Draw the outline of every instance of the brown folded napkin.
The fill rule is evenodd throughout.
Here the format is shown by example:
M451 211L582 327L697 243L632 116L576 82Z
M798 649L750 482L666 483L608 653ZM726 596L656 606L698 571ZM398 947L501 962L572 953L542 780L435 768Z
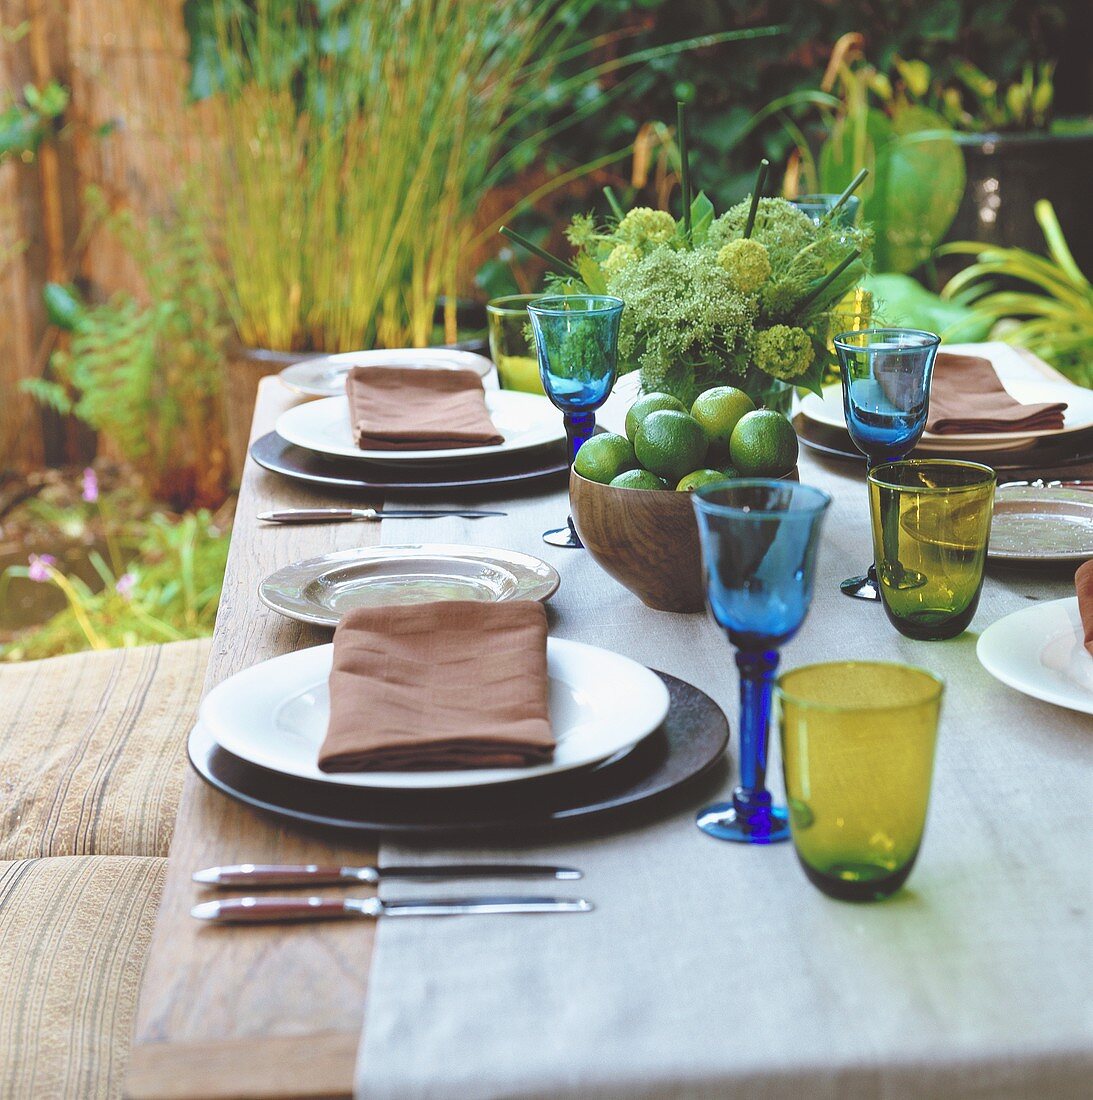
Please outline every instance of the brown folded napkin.
M928 432L941 435L974 433L1032 431L1062 429L1064 425L1063 413L1067 407L1065 402L1030 404L1020 404L1005 390L989 360L982 357L941 352L936 359L930 393L930 408L926 428Z
M1078 569L1075 575L1075 583L1077 594L1079 612L1083 628L1085 648L1093 655L1093 559L1083 563Z
M481 378L472 370L418 367L372 366L351 368L346 381L352 431L358 447L367 450L411 450L450 449L501 444L504 440L489 417Z
M323 771L422 770L517 767L550 761L555 745L549 720L546 648L547 622L544 607L533 600L500 602L448 601L397 607L358 608L345 615L335 631L333 666L329 681L330 720L317 762Z

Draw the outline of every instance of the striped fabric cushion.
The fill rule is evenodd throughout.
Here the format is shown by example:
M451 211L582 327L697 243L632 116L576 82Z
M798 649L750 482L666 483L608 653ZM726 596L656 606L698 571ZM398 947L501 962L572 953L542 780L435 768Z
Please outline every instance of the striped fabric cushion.
M207 639L158 646L85 653L23 664L0 665L0 861L46 856L101 855L166 856L185 770L185 741L196 714L209 651Z
M0 1095L7 1100L42 1100L46 1098L90 1100L120 1097L140 980L163 881L166 859L145 857L67 857L0 862Z

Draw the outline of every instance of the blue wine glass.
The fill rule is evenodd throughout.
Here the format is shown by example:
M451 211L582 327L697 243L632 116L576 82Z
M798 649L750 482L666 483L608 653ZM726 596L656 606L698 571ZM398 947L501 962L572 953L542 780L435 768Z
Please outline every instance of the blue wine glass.
M544 391L552 403L563 412L567 441L567 457L570 468L581 445L591 437L595 428L595 412L609 396L617 375L617 350L620 319L625 304L620 298L598 295L564 295L540 298L528 306ZM570 516L567 527L548 531L543 536L544 541L557 547L582 548Z
M888 328L874 328L842 333L833 340L840 362L844 413L848 432L857 449L866 456L869 472L879 463L901 460L915 448L924 430L928 414L930 382L940 339L939 335L919 330ZM844 594L858 599L879 600L880 596L875 564L871 564L865 575L845 579L839 587ZM907 576L904 583L913 585L913 578Z
M695 817L699 828L720 839L764 845L790 838L787 809L774 805L765 785L772 688L778 661L778 649L796 633L806 617L812 598L816 550L822 521L832 498L820 489L783 480L745 479L703 486L692 495L700 536L709 610L735 648L740 680L740 784L734 789L731 801L708 806Z

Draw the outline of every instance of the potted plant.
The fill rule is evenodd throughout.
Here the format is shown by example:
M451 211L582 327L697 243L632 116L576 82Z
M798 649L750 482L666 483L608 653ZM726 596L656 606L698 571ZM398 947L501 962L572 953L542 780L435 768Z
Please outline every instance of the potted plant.
M235 359L232 408L248 423L258 377L308 355L378 347L418 347L458 340L457 293L461 259L475 235L474 218L484 193L533 157L540 143L572 120L543 125L547 110L603 73L695 44L684 42L609 61L553 88L554 102L545 103L544 90L557 61L581 56L595 44L574 42L590 0L525 0L504 4L483 0L375 0L368 3L300 4L293 0L258 0L245 6L226 0L200 0L188 6L196 96L205 98L212 124L202 172L210 190L209 218L225 268L224 288L242 348ZM586 117L605 97L597 93L583 101L574 117ZM706 37L702 44L752 36L752 30ZM434 325L438 300L444 303L442 325Z
M922 62L897 63L903 84L922 103L928 103L954 128L954 140L963 154L967 181L963 197L948 233L949 240L972 240L999 247L1041 251L1043 240L1034 210L1037 200L1048 199L1069 236L1074 256L1083 268L1093 268L1093 227L1089 225L1084 197L1073 182L1093 173L1093 119L1054 119L1054 63L1025 62L1020 77L1007 83L996 81L969 62L961 59L953 65L954 79L943 84Z

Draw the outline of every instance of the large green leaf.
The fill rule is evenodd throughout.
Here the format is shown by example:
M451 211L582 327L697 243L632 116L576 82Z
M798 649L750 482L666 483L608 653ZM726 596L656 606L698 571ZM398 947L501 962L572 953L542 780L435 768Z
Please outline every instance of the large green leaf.
M922 107L902 106L890 118L878 109L852 112L836 122L821 151L819 163L823 191L842 192L862 166L870 170L870 175L858 192L863 202L863 220L871 224L875 234L873 260L876 270L883 272L909 272L927 259L952 222L964 191L965 177L963 154L950 136L948 124L937 114Z
M877 232L875 254L878 270L909 272L926 260L949 228L958 209L965 187L964 155L953 139L945 133L950 129L940 116L925 108L909 105L896 112L892 119L893 139L877 151L877 181L874 191L877 209L870 213Z

